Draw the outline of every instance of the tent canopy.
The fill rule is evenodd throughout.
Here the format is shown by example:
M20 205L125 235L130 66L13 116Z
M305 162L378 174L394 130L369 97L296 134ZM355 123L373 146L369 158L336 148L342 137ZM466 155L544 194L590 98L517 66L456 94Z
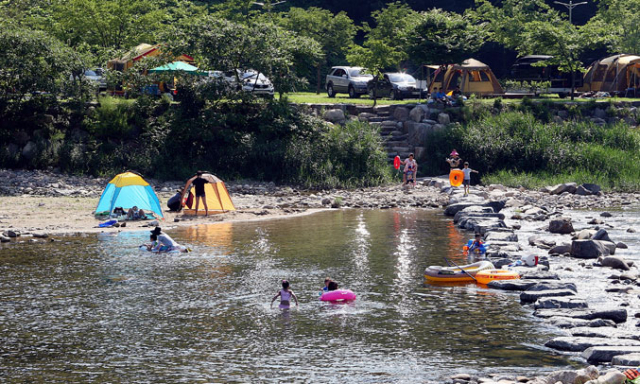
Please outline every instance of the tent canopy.
M640 85L640 72L639 68L640 60L640 56L624 54L620 54L595 61L588 69L584 76L584 86L580 89L581 91L622 93L628 88L638 88Z
M453 91L458 85L463 94L468 95L474 94L481 95L487 95L502 94L504 92L497 79L491 70L489 66L477 60L471 58L464 61L460 64L451 64L445 67L443 66L436 72L435 77L429 87L429 92L432 93L438 88L443 88L445 93Z
M140 209L154 213L162 218L163 216L159 200L152 187L139 175L133 172L125 172L114 177L106 186L102 194L95 212L95 214L112 213L116 207L121 207L126 210L136 206Z
M223 213L236 210L231 198L223 181L211 173L203 173L201 177L202 178L208 181L208 183L204 185L205 193L205 198L209 213ZM187 205L183 210L185 214L195 214L195 198L191 206ZM192 185L190 177L183 191L188 191L195 195L195 186ZM205 214L204 207L205 206L201 205L198 208L198 214Z
M171 63L151 69L149 72L169 72L176 71L195 72L199 69L194 66L184 62L180 61L176 61Z

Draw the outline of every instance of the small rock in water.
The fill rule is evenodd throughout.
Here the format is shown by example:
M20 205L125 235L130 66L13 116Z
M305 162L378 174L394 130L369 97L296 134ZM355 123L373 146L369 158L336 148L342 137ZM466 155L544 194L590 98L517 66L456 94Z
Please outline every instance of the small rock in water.
M629 233L635 233L636 231L636 230L632 228L628 228L627 231Z
M612 214L608 212L604 212L599 216L603 217L607 217L605 218L612 217Z

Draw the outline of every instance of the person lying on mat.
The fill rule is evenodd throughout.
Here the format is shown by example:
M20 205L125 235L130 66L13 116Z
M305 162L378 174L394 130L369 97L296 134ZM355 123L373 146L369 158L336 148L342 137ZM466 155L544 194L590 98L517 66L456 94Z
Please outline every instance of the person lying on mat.
M146 218L146 214L145 213L142 209L138 209L137 205L132 207L132 208L128 210L127 215L127 220L137 220Z

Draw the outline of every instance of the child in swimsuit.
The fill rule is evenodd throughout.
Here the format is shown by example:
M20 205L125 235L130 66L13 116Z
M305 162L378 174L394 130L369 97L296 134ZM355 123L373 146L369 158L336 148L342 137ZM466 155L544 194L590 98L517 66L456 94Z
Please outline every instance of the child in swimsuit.
M286 309L290 307L290 301L292 297L295 301L297 307L298 305L298 300L296 296L293 291L289 288L290 284L287 280L282 280L282 289L272 298L271 305L279 296L281 300L279 308Z
M417 163L414 158L414 154L412 152L408 158L404 160L403 164L405 165L403 179L403 185L409 184L415 186L416 182L415 178L417 170Z

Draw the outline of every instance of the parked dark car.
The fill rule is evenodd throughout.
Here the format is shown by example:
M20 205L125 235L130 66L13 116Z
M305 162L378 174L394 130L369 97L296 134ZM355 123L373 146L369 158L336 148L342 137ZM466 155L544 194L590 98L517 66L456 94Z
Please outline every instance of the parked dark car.
M401 100L405 98L417 98L421 97L422 92L417 86L416 79L411 75L403 73L383 73L383 79L379 80L376 86L374 81L369 81L368 83L367 92L371 98L376 97L387 97L394 100Z

